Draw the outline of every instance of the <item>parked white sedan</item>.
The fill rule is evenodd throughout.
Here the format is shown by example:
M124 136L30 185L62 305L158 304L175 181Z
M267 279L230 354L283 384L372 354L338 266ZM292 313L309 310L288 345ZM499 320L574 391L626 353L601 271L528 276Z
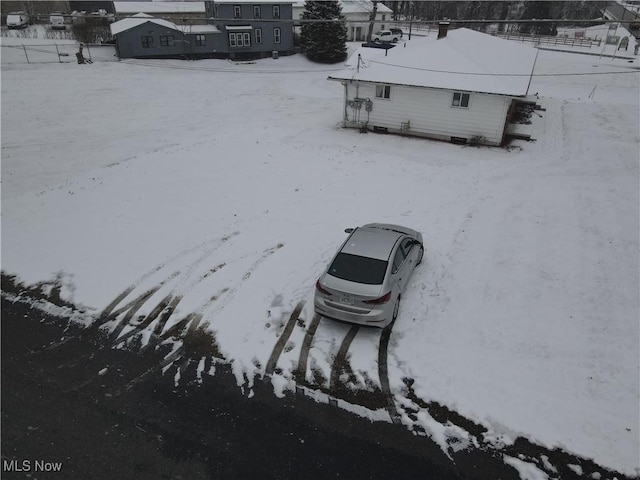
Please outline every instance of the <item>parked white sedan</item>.
M415 267L421 263L424 252L422 234L412 229L396 225L375 223L345 230L349 235L317 282L314 303L315 312L320 315L346 322L383 328L392 323L398 315L402 293Z

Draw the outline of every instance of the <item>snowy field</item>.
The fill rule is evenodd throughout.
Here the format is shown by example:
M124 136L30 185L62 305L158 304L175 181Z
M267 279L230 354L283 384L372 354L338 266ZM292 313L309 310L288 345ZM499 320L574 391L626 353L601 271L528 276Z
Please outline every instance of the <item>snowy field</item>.
M30 283L55 279L63 283L62 295L97 315L108 307L126 313L133 299L145 300L128 312L140 320L165 307L145 332L161 334L195 313L233 367L244 393L250 395L253 379L263 375L291 312L300 305L301 315L271 370L275 394L294 389L296 379L326 392L333 382L331 368L351 328L327 320L315 325L312 304L315 281L345 236L342 229L374 221L407 225L423 232L427 259L413 275L388 342L388 385L401 422L412 428L419 426L447 451L473 443L461 429L436 423L424 410L411 417L405 412L421 408L407 397L407 383L424 402L438 402L488 429L485 442L508 443L521 435L550 448L559 447L626 475L640 474L639 447L639 83L638 62L546 51L539 53L531 89L546 110L533 115L534 142L517 141L508 149L463 146L341 129L343 88L326 77L343 66L316 65L299 55L237 65L223 60L97 62L91 65L12 63L2 48L2 270ZM347 345L350 374L337 379L353 388L379 389L378 352L381 332L360 329ZM544 472L515 458L505 457L526 478L548 478ZM317 329L304 359L309 370L297 371L310 326ZM384 409L372 409L371 418L389 419Z

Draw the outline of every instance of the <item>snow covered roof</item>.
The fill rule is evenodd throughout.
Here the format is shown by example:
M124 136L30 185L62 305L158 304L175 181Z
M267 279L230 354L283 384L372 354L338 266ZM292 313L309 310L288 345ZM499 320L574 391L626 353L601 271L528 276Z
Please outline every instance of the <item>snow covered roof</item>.
M185 25L178 28L186 33L192 33L196 34L205 33L221 33L219 29L213 25Z
M280 4L292 4L297 3L293 0L284 1L276 0L216 0L216 3L221 4L256 4L265 3L277 5Z
M359 13L370 13L373 8L373 3L368 0L341 0L340 2L342 9L342 14ZM389 7L378 1L377 8L377 13L391 13L392 11Z
M370 13L372 9L372 2L369 0L340 0L341 9L343 14L363 13ZM380 2L378 2L377 9L377 13L392 13L392 10L388 7ZM298 9L304 9L305 4L305 0L297 0L292 2L294 7Z
M183 25L179 26L172 22L165 20L156 18L144 13L138 13L129 18L126 18L110 24L111 34L115 35L148 22L153 23L168 28L181 31L187 33L217 33L221 32L213 25Z
M130 18L126 18L115 22L110 25L112 35L116 35L120 33L148 22L154 23L172 29L177 29L177 27L174 23L164 20L155 18L150 15L143 13L138 13Z
M394 48L389 49L386 56L383 49L381 55L373 55L357 73L352 60L349 68L328 77L333 80L350 80L355 79L370 82L488 93L515 96L522 96L526 95L537 52L535 48L461 27L460 29L449 31L447 37L436 40L429 38L412 40L406 44L400 43Z
M137 12L154 13L205 13L205 6L204 2L180 2L176 1L148 2L137 2L113 1L116 14L132 14Z

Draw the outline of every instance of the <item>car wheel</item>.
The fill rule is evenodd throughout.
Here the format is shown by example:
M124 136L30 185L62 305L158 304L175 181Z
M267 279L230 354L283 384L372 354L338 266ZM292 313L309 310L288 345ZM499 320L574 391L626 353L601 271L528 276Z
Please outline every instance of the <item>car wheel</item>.
M416 267L418 265L422 262L424 253L424 248L421 246L419 251L416 263Z
M393 308L392 321L395 321L398 315L399 311L400 299L400 295L398 295L398 296L395 303Z
M395 37L393 40L393 43L397 43L398 41L397 37L396 39Z
M372 41L375 43L379 43L380 41L381 40L377 38Z

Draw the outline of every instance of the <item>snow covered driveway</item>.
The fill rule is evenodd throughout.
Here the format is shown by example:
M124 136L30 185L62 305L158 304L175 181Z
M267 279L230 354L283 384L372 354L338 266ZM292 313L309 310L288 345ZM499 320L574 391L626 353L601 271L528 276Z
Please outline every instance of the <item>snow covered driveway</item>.
M513 149L479 148L340 130L342 90L326 78L330 67L311 64L300 56L236 65L222 61L160 61L78 64L2 65L2 269L30 283L57 277L64 283L64 296L98 313L119 313L106 324L124 335L138 324L146 342L188 319L207 329L249 396L255 375L263 375L295 307L302 307L272 371L276 393L295 388L296 379L329 392L332 380L348 390L381 388L378 353L382 332L356 331L341 351L351 327L322 321L310 341L305 338L314 321L312 299L314 282L344 237L343 228L375 221L403 224L422 231L427 249L426 260L411 278L399 317L388 337L387 380L399 421L433 437L448 451L475 441L459 426L438 424L407 395L409 383L416 398L446 406L487 429L484 440L496 446L522 436L552 448L559 447L626 474L639 474L638 217L639 75L623 61L541 51L536 68L539 73L582 73L586 76L536 76L531 87L547 110L534 120L536 143L518 142ZM388 419L389 409L371 404L368 416ZM344 370L331 374L336 357L343 359ZM308 370L297 371L304 347Z

